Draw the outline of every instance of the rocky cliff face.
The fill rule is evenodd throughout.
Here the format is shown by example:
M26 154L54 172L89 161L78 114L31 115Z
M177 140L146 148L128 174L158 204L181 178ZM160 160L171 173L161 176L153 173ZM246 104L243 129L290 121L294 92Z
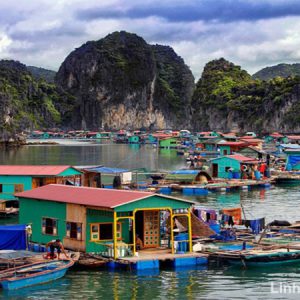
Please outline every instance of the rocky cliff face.
M28 130L43 127L50 128L60 123L60 114L55 107L55 101L59 102L59 97L54 85L50 85L43 81L36 82L31 74L27 69L26 66L18 62L10 60L2 60L0 63L0 141L7 141L17 139L16 134L23 130L28 129Z
M193 125L196 130L205 130L210 129L224 131L228 131L237 130L241 132L249 131L268 132L278 130L286 132L295 132L300 131L300 77L288 78L277 78L267 82L258 80L253 80L247 72L224 59L220 59L208 63L204 69L202 76L197 84L192 103L193 111Z
M189 69L170 47L149 45L139 36L124 32L116 32L98 41L86 43L71 53L62 64L56 76L56 84L76 98L73 108L72 128L98 129L102 127L109 129L132 128L144 128L156 129L160 128L189 126L189 115L190 100L194 85L194 77Z

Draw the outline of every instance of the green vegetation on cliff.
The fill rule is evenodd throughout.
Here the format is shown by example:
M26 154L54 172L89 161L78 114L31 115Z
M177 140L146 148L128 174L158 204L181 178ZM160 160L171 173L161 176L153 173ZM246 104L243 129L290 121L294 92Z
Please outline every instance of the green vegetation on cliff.
M277 129L291 130L300 126L300 110L299 97L300 77L276 78L267 81L253 80L248 73L224 59L220 59L208 63L205 68L201 78L197 84L192 103L194 110L193 120L198 125L198 129L210 128L224 130L230 130L234 127L243 130L267 131ZM212 120L212 115L219 120Z
M47 82L41 79L35 80L32 75L27 69L26 66L18 62L9 60L2 60L0 63L0 136L2 140L7 140L12 137L13 138L14 134L23 130L29 130L41 128L48 128L60 125L61 119L61 113L57 108L62 100L55 85Z
M297 64L280 64L273 66L264 68L252 75L252 78L254 79L267 80L265 81L270 80L274 78L279 77L285 78L290 77L300 76L300 63L295 63Z

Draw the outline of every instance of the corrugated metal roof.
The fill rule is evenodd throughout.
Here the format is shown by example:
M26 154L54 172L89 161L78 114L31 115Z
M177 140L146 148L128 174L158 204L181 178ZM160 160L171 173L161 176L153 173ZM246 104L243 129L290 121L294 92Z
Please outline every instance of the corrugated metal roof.
M48 176L46 175L53 176L58 175L67 169L73 167L66 165L0 165L0 175L41 175Z
M252 158L250 158L242 155L236 154L234 155L229 155L225 157L227 157L235 159L241 162L245 162L256 161Z
M223 146L221 145L228 146L242 146L247 144L244 142L231 142L227 141L225 142L219 142L218 145Z
M108 208L112 208L123 205L127 203L135 201L152 196L155 193L134 191L120 190L106 189L83 187L78 187L54 184L50 184L45 186L28 191L23 192L15 194L17 197L28 198L69 203L91 206L103 207Z

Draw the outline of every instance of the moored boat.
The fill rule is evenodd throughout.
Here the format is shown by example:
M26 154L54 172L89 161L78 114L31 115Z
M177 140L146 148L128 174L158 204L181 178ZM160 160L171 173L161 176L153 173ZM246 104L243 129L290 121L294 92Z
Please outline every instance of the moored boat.
M69 268L74 264L74 260L58 260L56 261L46 262L40 263L36 263L10 269L0 272L0 282L2 289L9 290L13 290L30 286L47 282L58 279L64 276Z
M214 260L223 261L235 265L240 265L246 267L254 266L257 267L263 266L262 267L275 265L279 265L293 263L300 263L300 250L294 249L284 248L279 249L272 249L268 250L258 249L239 251L218 251L211 253L209 259Z

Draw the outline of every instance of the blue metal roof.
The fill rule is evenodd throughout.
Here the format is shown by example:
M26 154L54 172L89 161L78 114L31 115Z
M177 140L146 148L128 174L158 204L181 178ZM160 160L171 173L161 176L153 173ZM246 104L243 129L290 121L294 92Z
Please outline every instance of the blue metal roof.
M201 171L199 170L178 170L176 171L171 171L170 174L182 174L180 175L185 174L197 174Z
M125 169L114 168L104 167L98 167L94 168L90 168L84 169L92 172L102 173L111 174L120 173L129 172L129 170Z

